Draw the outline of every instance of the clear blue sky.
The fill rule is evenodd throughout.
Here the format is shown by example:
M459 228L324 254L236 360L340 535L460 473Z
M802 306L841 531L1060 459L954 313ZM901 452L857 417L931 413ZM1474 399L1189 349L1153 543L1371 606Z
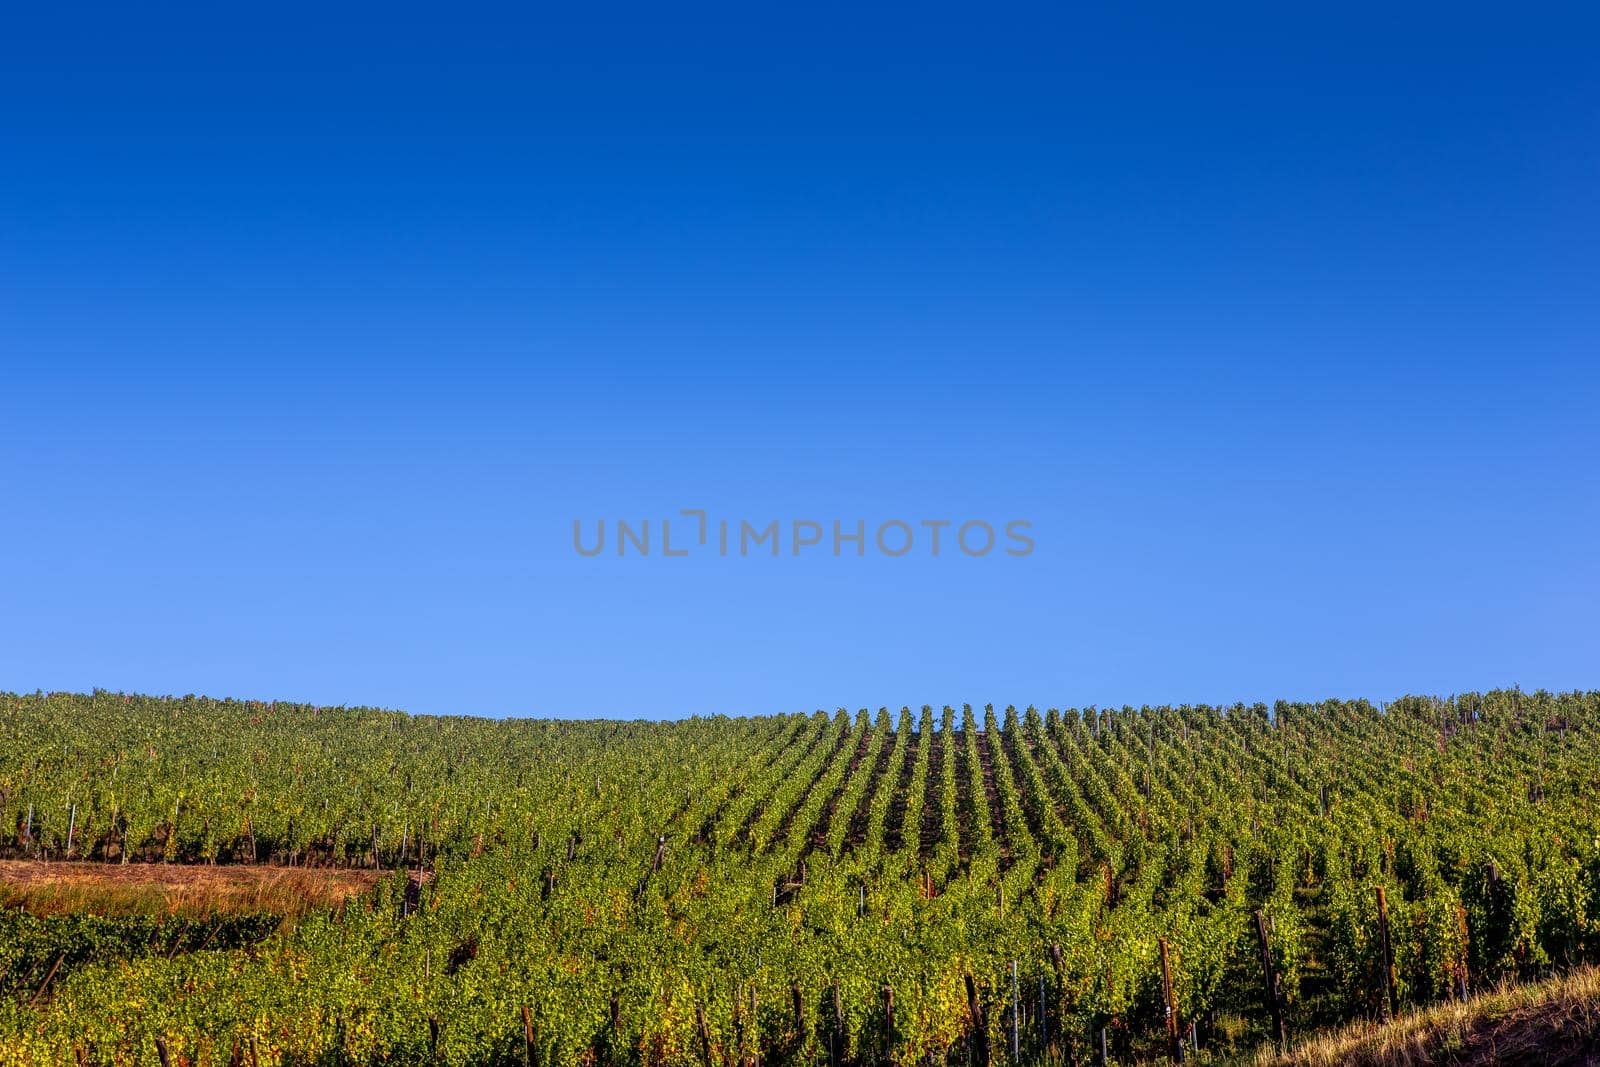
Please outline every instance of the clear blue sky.
M1600 685L1600 72L1587 5L1417 9L1262 5L1224 10L828 6L620 9L346 7L15 9L0 53L0 689L111 689L378 704L428 712L649 717L951 702L1081 705ZM744 519L1032 521L1031 556L580 558L572 521L663 519L686 507Z

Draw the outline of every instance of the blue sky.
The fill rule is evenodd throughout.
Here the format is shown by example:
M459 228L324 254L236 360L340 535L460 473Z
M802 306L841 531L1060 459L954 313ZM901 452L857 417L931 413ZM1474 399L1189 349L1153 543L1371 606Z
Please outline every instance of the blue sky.
M1596 521L1600 516L1600 77L1582 7L1294 10L1264 5L1217 11L809 7L792 13L710 8L550 13L521 9L326 8L19 11L0 47L0 561L0 689L111 689L376 704L424 712L651 717L930 703L1140 704L1600 685ZM1031 521L1031 556L579 557L572 522L660 520L686 507L747 521Z

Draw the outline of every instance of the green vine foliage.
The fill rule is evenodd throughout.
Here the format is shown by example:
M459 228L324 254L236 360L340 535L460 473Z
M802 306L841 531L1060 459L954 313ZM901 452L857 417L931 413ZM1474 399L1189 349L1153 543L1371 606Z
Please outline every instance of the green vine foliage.
M1245 1051L1270 1036L1259 928L1292 1031L1381 1014L1389 1002L1376 890L1385 890L1396 997L1404 1011L1507 979L1529 978L1600 957L1600 694L1495 692L1392 702L1103 709L920 708L643 723L415 717L389 711L111 694L0 694L0 858L53 862L241 864L380 868L377 891L281 926L275 917L47 916L0 910L0 1065L109 1064L232 1064L874 1064L1091 1062L1103 1041L1120 1063L1163 1055L1168 1011L1160 961L1165 942L1178 1029L1210 1051Z

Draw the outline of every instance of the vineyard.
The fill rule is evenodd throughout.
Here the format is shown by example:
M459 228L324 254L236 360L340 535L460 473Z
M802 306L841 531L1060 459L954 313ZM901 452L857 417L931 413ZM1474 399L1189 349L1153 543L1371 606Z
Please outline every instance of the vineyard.
M268 915L50 915L0 908L0 1064L464 1064L815 1065L1208 1062L1356 1019L1408 1014L1512 980L1544 978L1600 958L1600 694L1499 691L1441 699L1075 710L949 707L642 723L420 717L379 710L97 693L0 695L0 858L58 864L266 865L379 871L374 889L280 923Z

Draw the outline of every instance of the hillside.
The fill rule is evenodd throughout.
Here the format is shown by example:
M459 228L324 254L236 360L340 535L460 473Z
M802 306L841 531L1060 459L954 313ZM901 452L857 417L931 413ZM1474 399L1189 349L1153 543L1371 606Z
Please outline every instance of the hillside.
M29 917L26 950L0 945L0 1064L171 1063L982 1063L1156 1061L1180 1044L1191 1061L1249 1054L1282 1026L1290 1040L1395 1006L1409 1017L1449 997L1600 960L1600 695L1496 692L1388 703L1068 710L950 708L643 723L410 717L399 712L105 693L0 695L0 858L67 864L267 866L372 871L377 888L334 907L311 907L291 927L231 914L226 942L207 939L203 916L171 934L148 932L148 916Z

